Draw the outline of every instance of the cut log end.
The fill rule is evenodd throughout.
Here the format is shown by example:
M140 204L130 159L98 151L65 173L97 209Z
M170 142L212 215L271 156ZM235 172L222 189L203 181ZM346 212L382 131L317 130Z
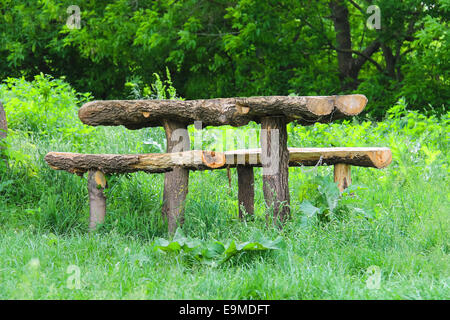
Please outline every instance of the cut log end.
M224 153L220 152L208 151L202 151L202 160L203 164L207 166L209 168L215 169L216 168L220 168L226 165L226 158Z
M351 116L357 115L362 112L367 104L368 100L364 95L358 94L353 95L337 96L335 99L335 105L338 110L342 113L346 115Z
M334 100L326 97L310 97L308 98L307 99L307 107L309 111L313 114L317 116L322 116L330 114L333 110L334 106Z
M386 148L383 149L385 150L379 150L370 154L370 158L372 162L376 168L381 169L387 167L392 161L392 153L390 149Z

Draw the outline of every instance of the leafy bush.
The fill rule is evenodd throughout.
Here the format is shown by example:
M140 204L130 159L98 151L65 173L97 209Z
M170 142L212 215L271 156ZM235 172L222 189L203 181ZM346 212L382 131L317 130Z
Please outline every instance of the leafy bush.
M77 107L91 99L91 95L87 93L82 94L78 93L65 82L63 78L57 79L41 73L35 76L33 81L29 82L22 78L7 78L0 86L0 98L4 104L9 127L13 130L18 130L35 133L41 136L53 136L59 133L63 133L63 138L68 138L74 135L80 136L89 133L89 129L83 125L78 118Z

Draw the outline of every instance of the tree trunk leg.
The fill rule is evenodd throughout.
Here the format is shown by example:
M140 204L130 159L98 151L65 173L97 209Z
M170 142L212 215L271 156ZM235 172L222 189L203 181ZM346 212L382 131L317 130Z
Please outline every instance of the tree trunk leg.
M262 145L261 159L263 170L263 191L267 207L273 206L274 214L274 222L280 221L283 222L290 216L290 201L288 176L289 174L289 152L287 146L287 136L286 121L284 117L263 117L261 120L261 147Z
M89 231L94 231L98 224L104 223L106 212L106 198L103 191L106 187L106 180L103 173L99 171L89 171L88 176L88 187L90 206Z
M168 219L168 229L169 233L174 233L178 225L182 225L184 221L184 203L188 192L189 170L181 168L174 168L173 171L165 173L163 203L162 213ZM190 150L190 145L189 136L186 125L172 120L164 120L163 125L165 130L167 142L167 153L186 151Z
M254 174L253 167L243 166L237 166L238 182L238 195L239 211L239 215L240 219L244 219L244 213L242 207L244 208L246 214L250 215L254 215Z
M338 185L340 192L342 192L347 188L349 187L352 182L351 177L351 166L346 164L335 164L334 167L334 180Z

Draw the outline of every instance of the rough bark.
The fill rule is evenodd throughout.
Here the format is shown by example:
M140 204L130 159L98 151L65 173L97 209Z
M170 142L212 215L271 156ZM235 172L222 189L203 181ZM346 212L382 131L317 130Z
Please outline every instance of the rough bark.
M195 150L184 152L157 154L117 155L111 154L84 154L51 152L46 155L45 159L52 168L58 170L63 170L81 175L90 170L97 170L107 173L125 173L143 171L150 173L157 173L166 172L178 167L193 170L202 170L219 169L241 165L256 167L261 167L261 149L227 151L223 153ZM289 148L289 166L295 167L300 166L333 165L340 163L357 166L372 167L380 169L389 165L392 160L392 154L390 148L376 147L367 148Z
M288 148L289 154L289 166L293 167L304 166L313 166L334 165L340 163L365 167L372 167L380 169L388 166L392 160L392 154L390 149L385 147L335 147L333 148ZM246 150L240 150L228 151L223 153L225 158L223 162L223 166L218 168L227 166L234 167L239 164L257 167L262 166L261 153L261 149L248 149ZM216 153L216 159L221 155Z
M168 219L168 228L170 233L174 233L178 225L182 225L184 221L184 203L188 192L189 174L189 170L181 167L176 167L170 172L165 173L163 203L162 213ZM163 125L166 133L167 147L167 153L169 154L175 151L186 151L190 149L189 135L185 124L171 120L163 119Z
M96 230L97 225L103 223L105 218L106 212L106 198L103 191L106 187L106 179L101 171L89 171L88 176L88 187L90 207L89 226L89 230L92 231Z
M352 181L351 178L351 166L346 164L339 164L341 163L334 165L334 180L338 185L340 192L342 192L347 188L349 187Z
M283 222L290 216L290 201L288 177L289 161L289 152L287 146L287 136L286 121L284 117L263 117L261 123L261 161L263 169L263 191L267 207L273 207L273 214L274 222Z
M350 78L355 79L355 75L353 73L353 66L351 33L349 19L349 14L347 6L343 0L332 0L329 4L331 10L334 27L336 34L336 45L338 61L338 64L341 81L344 81L346 77Z
M254 172L252 167L248 166L242 166L237 166L238 182L238 196L239 212L239 216L242 220L244 217L244 213L242 209L243 207L246 214L250 215L254 215Z
M376 66L379 71L383 71L379 64L370 57L380 48L381 43L377 40L374 41L367 46L366 49L361 52L352 49L352 45L351 30L349 18L349 12L345 0L331 0L329 5L336 35L336 46L334 49L336 50L338 59L339 75L343 90L356 89L358 82L358 76L361 69L366 62L369 61ZM358 58L353 58L353 54L357 54Z
M340 163L345 164L366 167L372 167L380 169L388 166L392 160L392 153L390 149L385 147L336 147L334 148L289 148L290 155L289 164L291 166L299 166L297 165L312 166L316 165L319 160L321 165L332 165Z
M303 125L309 125L318 122L330 122L336 119L357 115L362 111L367 103L367 98L363 95L345 95L343 96L328 96L306 97L278 96L239 98L227 98L203 100L121 100L93 101L85 104L79 111L79 117L84 124L95 126L101 125L110 126L123 125L130 129L136 129L147 127L161 126L164 119L171 119L176 122L186 125L191 124L195 121L201 121L204 127L209 125L216 126L224 125L241 126L245 125L252 121L261 122L261 118L267 116L284 116L288 122L293 121Z

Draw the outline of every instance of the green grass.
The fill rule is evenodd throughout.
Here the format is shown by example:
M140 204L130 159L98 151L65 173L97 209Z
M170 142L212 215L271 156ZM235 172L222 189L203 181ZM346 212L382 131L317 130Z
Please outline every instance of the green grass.
M48 151L116 153L158 152L157 143L164 149L164 132L160 129L131 131L120 127L87 129L73 119L53 130L50 124L43 132L15 124L33 115L16 112L7 141L11 167L6 171L0 167L0 299L293 299L449 299L450 262L449 253L450 198L448 155L449 117L429 118L407 111L400 104L394 107L385 122L347 122L329 125L318 125L308 128L289 126L289 146L390 146L393 152L393 163L385 170L352 167L353 196L344 196L341 203L343 209L327 223L317 217L307 218L299 207L306 199L319 207L316 175L332 181L332 167L290 168L290 183L292 218L281 230L266 224L260 168L255 170L255 221L240 222L238 218L236 171L231 169L232 182L230 189L226 171L191 172L183 230L187 236L207 241L244 242L261 235L268 239L283 238L285 245L281 250L240 254L215 267L192 261L186 253L160 253L153 250L153 241L159 237L168 238L166 222L161 218L163 175L138 173L127 176L108 176L108 202L106 223L95 234L87 234L88 211L87 179L50 169L43 160ZM381 269L380 289L370 289L368 269L371 265ZM74 270L80 270L80 289L73 288ZM27 113L27 103L17 102L15 106ZM27 94L19 101L27 101ZM144 144L151 140L157 144Z
M243 254L215 268L190 261L181 254L164 254L152 251L152 241L157 237L167 237L165 224L160 217L163 176L139 174L109 178L107 221L95 235L87 234L88 205L86 179L49 169L42 160L45 153L52 150L70 151L70 144L49 139L34 139L16 134L12 137L12 148L19 148L31 156L28 165L14 167L2 176L2 181L13 180L12 184L3 189L0 210L0 298L71 299L111 298L116 299L355 299L445 299L450 297L449 283L449 205L447 170L436 162L427 168L409 163L402 172L396 159L387 170L353 168L354 184L366 186L357 190L355 197L349 200L366 210L372 210L375 218L369 219L350 213L344 218L325 223L304 220L298 207L305 195L314 194L310 177L320 174L331 179L331 168L291 168L290 181L293 216L282 231L266 225L264 217L265 209L262 193L260 172L256 169L256 221L242 223L237 220L237 180L233 169L231 190L225 171L195 172L191 174L184 229L188 236L207 239L247 241L260 232L272 240L279 234L285 239L286 249L260 254ZM142 152L145 146L140 143L148 133L127 131L121 128L100 128L95 131L96 138L86 151L111 152ZM369 289L366 284L368 277L366 271L369 266L378 266L382 273L380 289ZM72 273L66 270L71 264L80 267L81 289L68 289L67 282Z

